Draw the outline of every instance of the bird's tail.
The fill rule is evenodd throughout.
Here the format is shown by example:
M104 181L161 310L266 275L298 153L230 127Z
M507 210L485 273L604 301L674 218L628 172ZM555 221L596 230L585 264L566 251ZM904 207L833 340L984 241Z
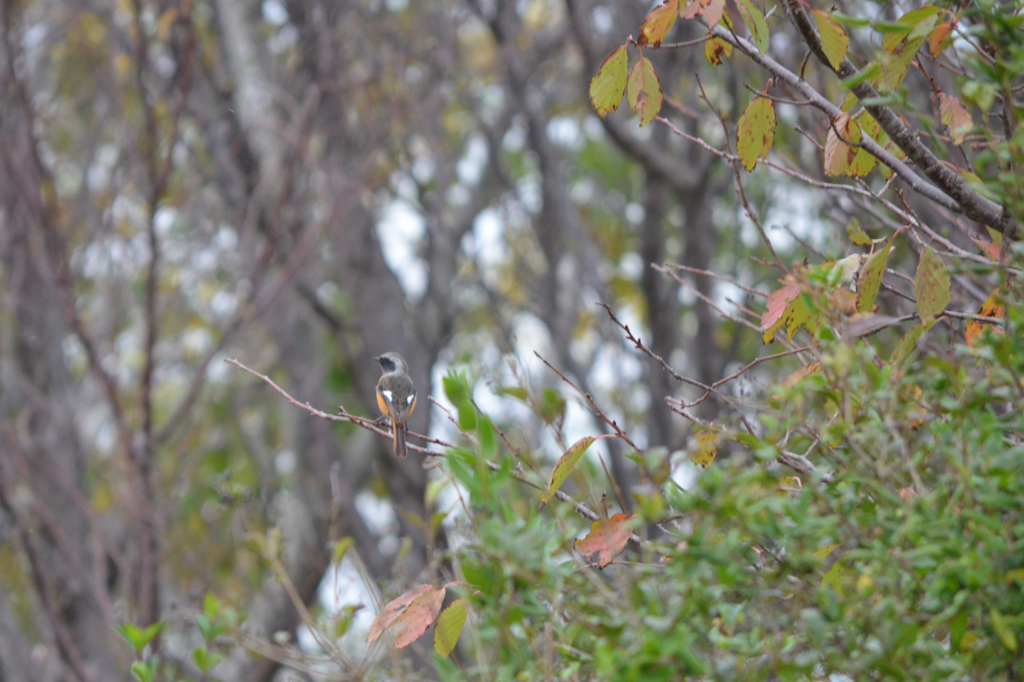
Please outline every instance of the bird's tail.
M407 456L407 449L405 437L406 433L406 428L404 424L400 425L395 423L394 428L394 453L396 457L403 458Z

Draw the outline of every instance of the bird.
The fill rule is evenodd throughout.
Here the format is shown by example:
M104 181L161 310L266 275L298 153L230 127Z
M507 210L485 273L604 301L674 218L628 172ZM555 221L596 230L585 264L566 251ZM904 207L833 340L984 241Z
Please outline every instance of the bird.
M408 373L408 365L402 356L395 352L388 352L374 359L381 365L383 374L379 380L376 389L377 402L382 414L381 420L385 417L391 420L394 445L394 453L396 457L407 457L407 448L405 439L406 431L406 422L414 410L416 403L416 392L413 382Z

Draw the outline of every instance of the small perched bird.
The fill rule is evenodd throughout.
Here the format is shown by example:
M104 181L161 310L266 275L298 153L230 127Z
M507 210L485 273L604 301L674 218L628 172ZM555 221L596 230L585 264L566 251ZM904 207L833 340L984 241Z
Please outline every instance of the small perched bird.
M377 384L376 391L378 405L384 416L391 420L394 443L394 453L396 457L405 457L407 453L405 437L406 433L406 421L413 412L416 402L416 392L412 381L408 373L408 364L397 352L388 352L374 359L381 365L383 374Z

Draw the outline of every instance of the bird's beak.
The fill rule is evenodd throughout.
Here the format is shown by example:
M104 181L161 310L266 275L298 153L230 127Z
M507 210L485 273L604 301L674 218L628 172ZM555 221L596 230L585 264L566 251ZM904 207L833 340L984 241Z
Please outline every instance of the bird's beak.
M375 361L380 362L380 356L378 356L373 358Z

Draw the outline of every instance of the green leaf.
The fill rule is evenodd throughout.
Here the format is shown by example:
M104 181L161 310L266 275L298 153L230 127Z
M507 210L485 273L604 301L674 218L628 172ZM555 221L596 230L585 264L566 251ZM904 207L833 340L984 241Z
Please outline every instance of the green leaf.
M838 592L841 591L842 580L845 572L841 558L836 560L827 572L822 576L821 586L833 589Z
M922 322L927 323L942 313L949 302L951 297L950 278L949 272L945 264L931 247L926 247L920 257L915 280L915 294L917 301L917 309Z
M212 641L224 630L223 626L215 622L205 613L200 613L195 616L195 621L197 626L206 641Z
M221 656L214 652L210 652L205 646L200 646L193 650L193 659L199 669L202 673L206 674L222 660Z
M894 92L898 90L904 79L921 46L925 42L925 38L921 37L914 40L910 40L903 46L902 51L895 55L887 57L885 61L877 82L880 90L884 92Z
M905 38L911 37L912 32L926 35L936 23L937 19L936 15L941 11L939 7L932 5L926 5L918 9L905 13L897 22L891 23L878 22L876 28L885 33L883 40L883 50L888 53L892 53Z
M872 61L859 70L858 72L842 80L841 83L844 88L851 90L861 83L873 81L882 71L881 65L876 61Z
M1004 616L997 609L993 608L990 611L990 616L992 627L999 639L1006 648L1013 653L1016 653L1018 649L1018 643L1016 635L1010 624Z
M872 242L870 236L861 228L858 219L853 219L847 226L846 230L848 237L853 244L863 246L869 246Z
M564 418L566 407L566 402L564 397L555 388L547 388L541 394L540 400L537 409L539 415L547 424L551 424Z
M158 657L152 656L146 662L136 661L132 663L130 670L140 682L153 682L155 675L158 662Z
M464 431L471 431L475 429L477 425L476 409L472 404L467 401L462 403L458 407L458 419L460 428Z
M897 368L907 359L916 348L917 341L934 325L934 321L926 324L922 323L914 327L904 335L893 351L889 359L890 364Z
M468 610L467 601L463 598L459 598L443 611L438 618L435 626L434 643L434 650L443 657L447 657L455 647L467 618Z
M626 45L622 45L612 52L603 62L598 72L592 79L590 85L590 97L592 105L597 113L603 118L608 114L616 110L622 100L626 87L628 59Z
M635 64L628 77L627 86L627 99L632 110L640 115L640 126L648 125L658 114L662 105L663 97L660 81L650 60L644 57Z
M451 403L457 407L468 401L470 394L468 379L464 373L450 370L443 380L443 384L446 396Z
M749 171L755 167L757 159L766 157L773 144L777 122L773 102L765 97L755 97L748 104L738 122L737 137L737 150L743 167Z
M334 543L333 552L333 563L340 564L348 551L350 549L355 545L355 540L351 537L344 537L339 539Z
M862 312L870 312L876 300L881 284L892 243L890 240L882 250L871 255L863 267L857 281L857 311Z
M768 49L769 41L769 31L763 14L752 4L751 0L739 0L739 10L755 44L761 54L766 54Z
M574 443L559 459L554 466L549 480L548 489L543 496L543 504L548 501L571 473L589 447L598 438L587 436Z
M477 431L478 439L480 446L481 456L484 460L493 461L496 457L499 451L496 432L490 420L482 414L477 421L478 425Z
M821 38L822 50L834 70L838 71L846 56L849 44L849 39L844 28L834 21L828 12L820 10L813 10Z
M507 387L499 387L495 392L499 395L506 395L511 396L525 402L529 399L529 394L526 388L522 386L509 386Z
M145 628L141 628L131 623L123 623L117 626L117 630L128 643L139 653L158 636L165 624L162 620Z

